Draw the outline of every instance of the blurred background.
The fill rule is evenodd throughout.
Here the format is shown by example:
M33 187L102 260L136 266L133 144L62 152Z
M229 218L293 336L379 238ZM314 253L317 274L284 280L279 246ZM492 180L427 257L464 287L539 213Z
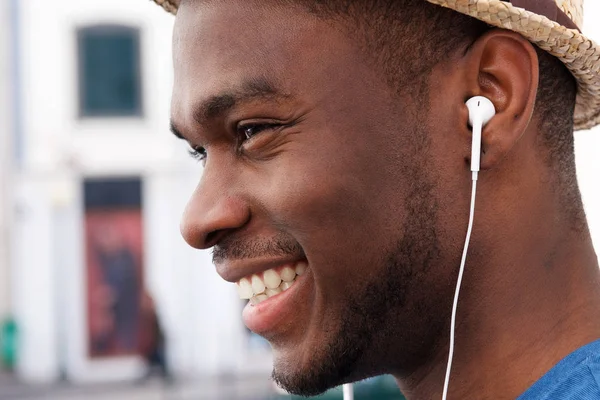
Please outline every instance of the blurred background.
M271 359L269 345L243 327L240 314L243 306L233 285L220 280L211 264L209 253L189 249L179 234L179 217L201 173L201 166L187 156L185 143L175 140L168 127L172 75L170 51L173 17L147 0L0 0L0 399L285 399L270 383ZM595 245L600 250L600 129L575 134L580 183ZM390 377L381 377L356 385L358 399L403 399ZM587 1L585 33L600 41L600 2ZM321 398L341 399L341 392L336 389Z

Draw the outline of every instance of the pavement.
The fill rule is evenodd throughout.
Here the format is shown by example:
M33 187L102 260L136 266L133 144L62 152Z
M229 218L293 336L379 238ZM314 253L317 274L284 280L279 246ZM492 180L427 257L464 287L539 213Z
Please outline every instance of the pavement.
M142 383L137 382L127 382L107 384L81 385L75 385L67 383L57 383L49 385L27 385L16 380L13 376L0 372L0 400L128 400L277 400L286 398L278 396L273 390L271 383L263 378L256 378L234 379L230 377L211 379L189 380L178 380L171 383L167 383L156 377Z

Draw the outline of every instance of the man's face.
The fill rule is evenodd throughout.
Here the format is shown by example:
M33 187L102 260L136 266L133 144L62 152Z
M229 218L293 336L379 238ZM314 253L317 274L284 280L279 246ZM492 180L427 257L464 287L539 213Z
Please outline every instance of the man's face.
M174 42L175 84L173 99L173 124L193 147L205 147L207 154L203 176L186 210L181 231L193 247L204 248L214 245L217 270L226 279L233 282L274 269L306 261L309 267L287 290L259 304L246 306L243 317L248 327L269 340L274 350L274 378L288 391L310 395L342 383L382 373L403 373L427 357L445 322L448 307L438 308L439 294L447 295L450 289L446 273L440 273L444 250L440 240L436 183L439 179L424 162L430 149L418 102L392 92L385 80L370 65L367 57L340 27L292 7L277 7L265 2L242 0L222 2L183 1L178 13Z

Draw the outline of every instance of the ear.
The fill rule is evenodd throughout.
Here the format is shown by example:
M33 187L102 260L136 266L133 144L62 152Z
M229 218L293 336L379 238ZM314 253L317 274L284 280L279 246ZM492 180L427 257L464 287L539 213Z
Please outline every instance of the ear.
M465 63L464 74L467 91L465 101L474 96L484 96L490 99L496 108L496 114L483 129L482 142L481 170L493 168L501 161L525 132L532 118L535 103L539 77L539 67L537 54L533 45L519 34L509 31L494 29L481 36L469 49L464 59ZM468 110L464 126L468 126Z

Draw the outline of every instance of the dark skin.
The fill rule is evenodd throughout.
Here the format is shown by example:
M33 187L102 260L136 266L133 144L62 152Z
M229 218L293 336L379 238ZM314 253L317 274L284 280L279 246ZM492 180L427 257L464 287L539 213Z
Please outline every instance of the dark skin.
M534 105L538 79L537 55L532 45L519 35L495 29L436 65L425 81L428 108L406 93L395 94L340 24L323 21L295 7L277 7L261 1L235 0L223 2L184 1L179 7L174 38L175 81L172 112L173 126L191 146L207 154L203 176L188 205L181 225L187 243L200 249L218 246L217 272L233 283L264 265L305 258L310 266L291 313L281 315L277 329L259 332L273 344L275 377L290 390L306 393L379 374L392 373L409 400L441 397L448 347L448 329L453 292L467 223L471 181L469 167L471 137L465 100L479 94L493 101L498 113L485 128L474 232L459 304L456 346L449 399L515 398L569 352L600 337L598 263L587 230L573 223L561 209L560 195L541 148ZM289 250L281 253L268 252L269 243L285 243ZM234 247L246 249L243 259L233 258Z

